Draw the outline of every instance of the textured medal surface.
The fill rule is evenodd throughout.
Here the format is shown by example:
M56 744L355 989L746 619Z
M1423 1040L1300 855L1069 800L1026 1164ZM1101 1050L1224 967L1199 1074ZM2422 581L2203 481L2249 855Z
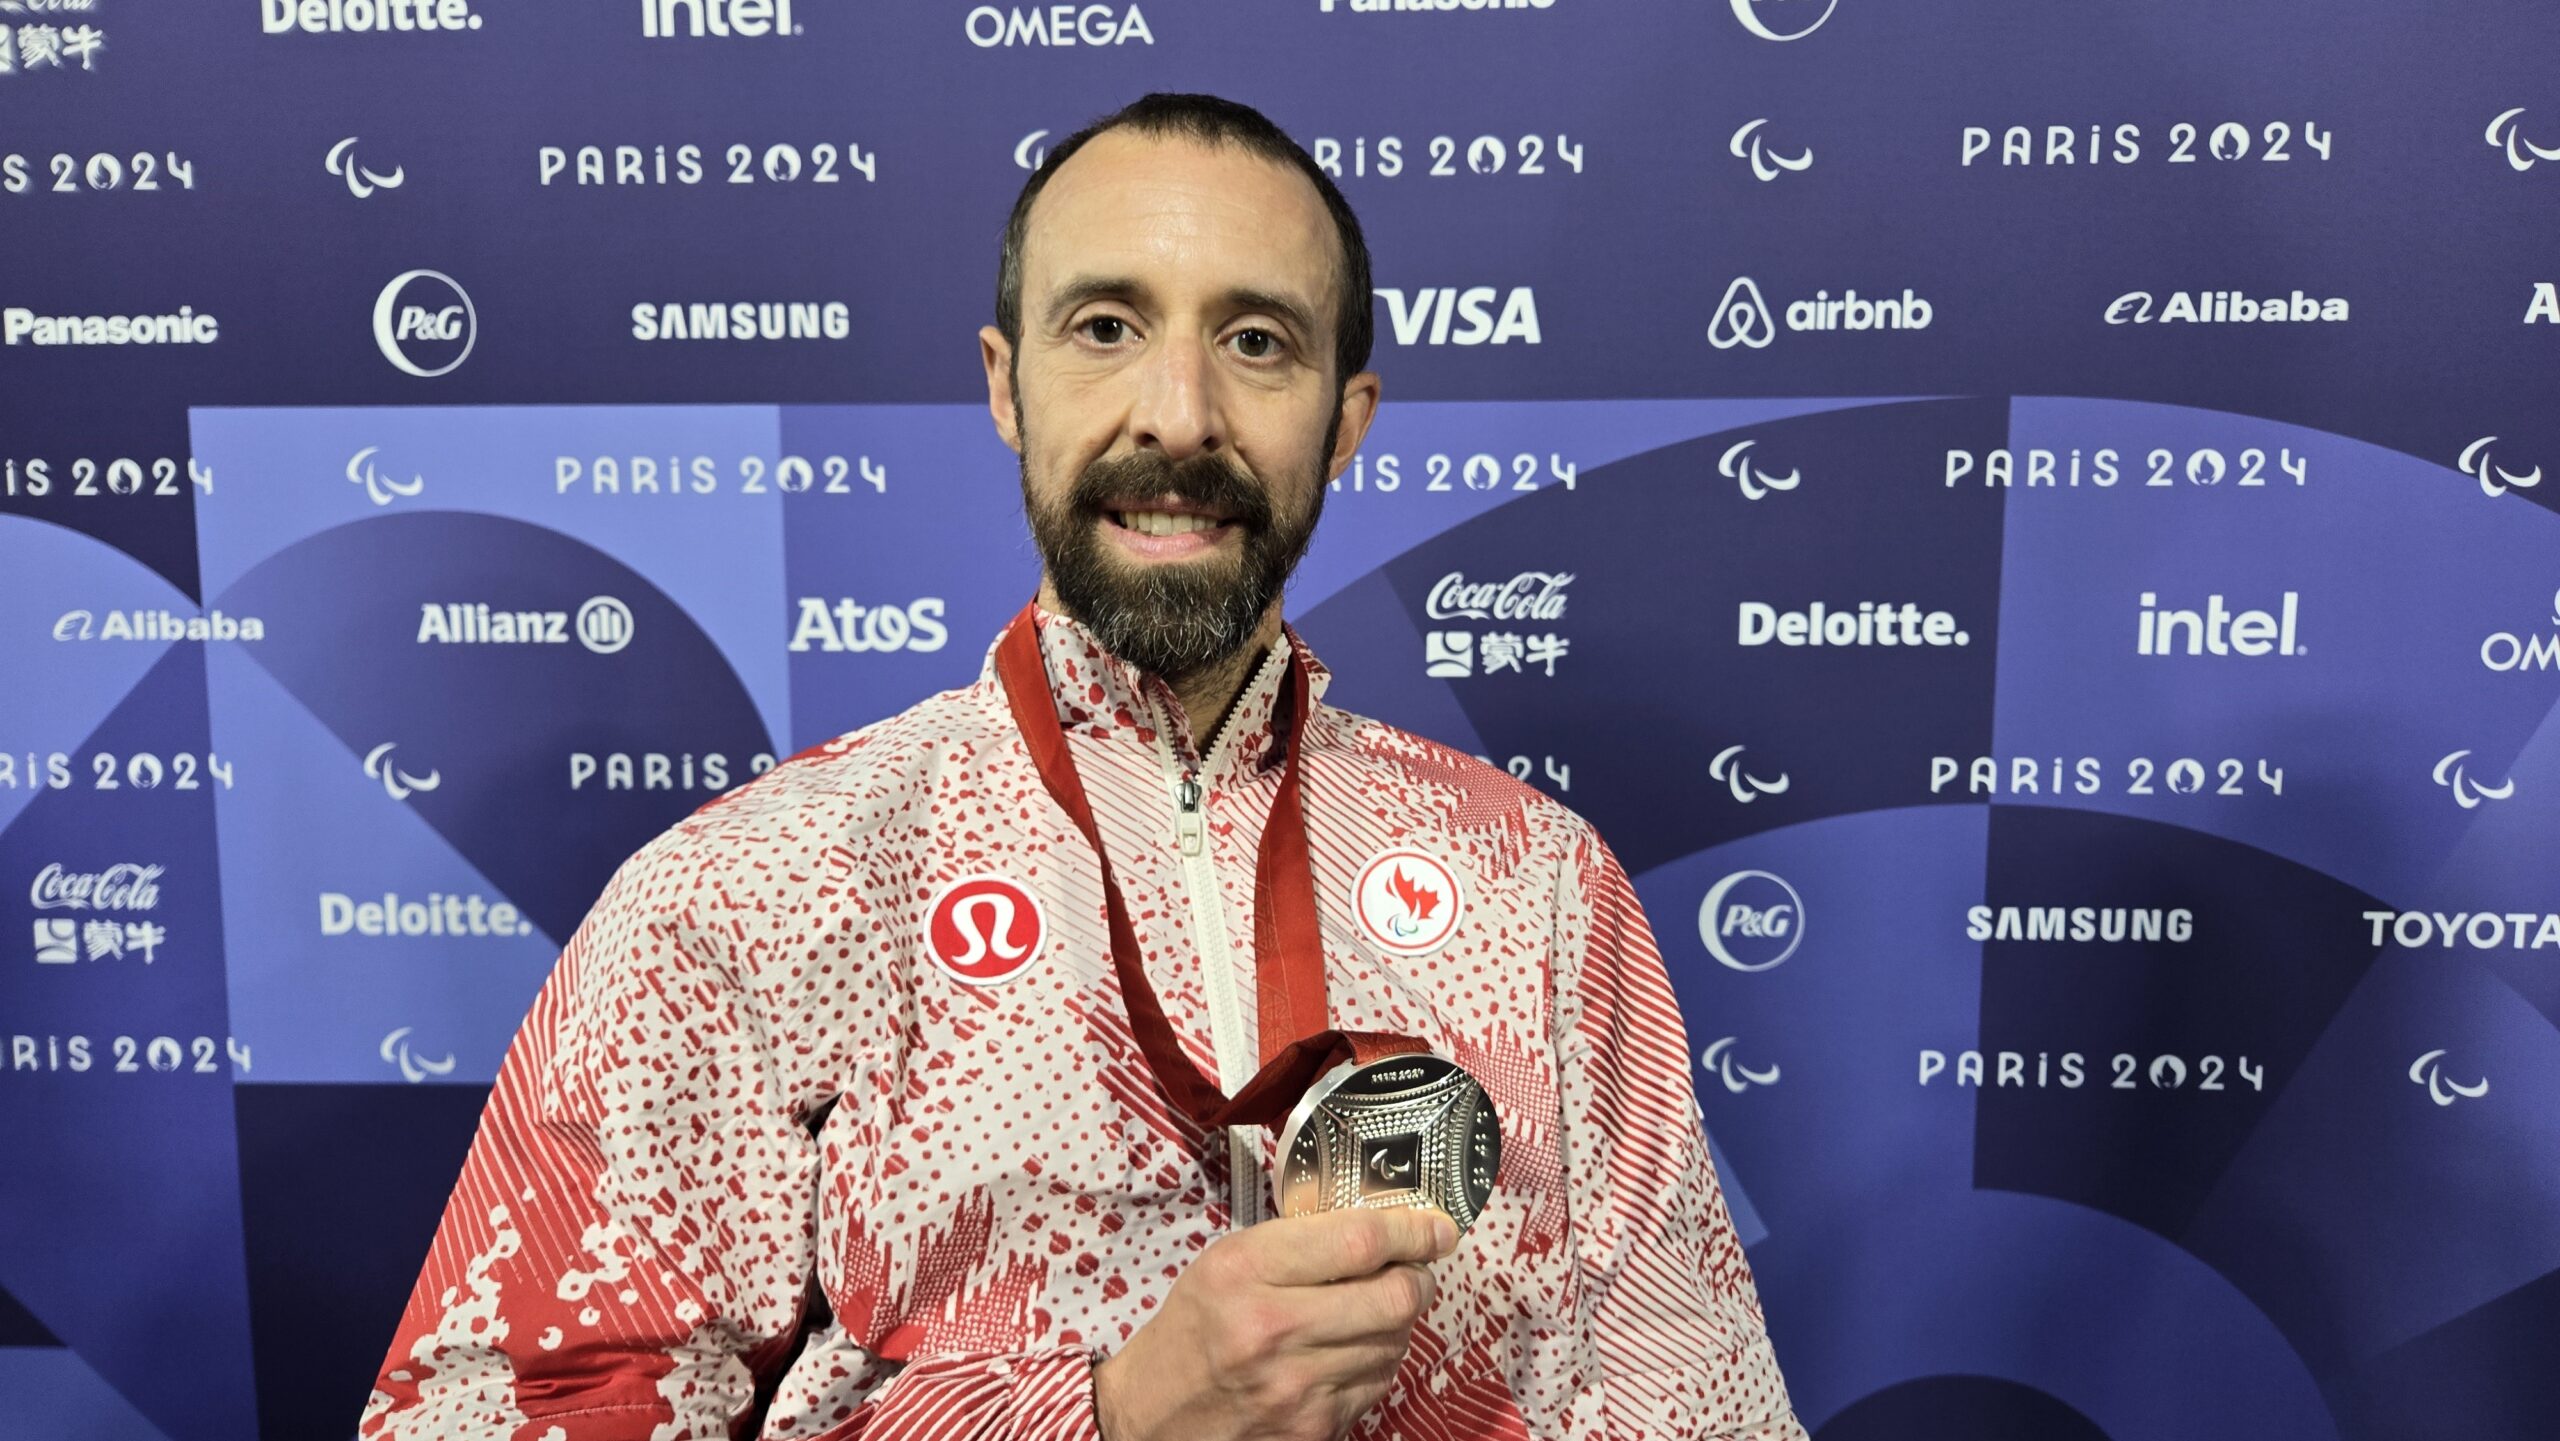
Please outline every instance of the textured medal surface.
M1481 1084L1451 1061L1424 1053L1407 1053L1365 1063L1347 1062L1318 1079L1294 1110L1279 1140L1277 1200L1282 1215L1292 1216L1350 1207L1436 1206L1452 1217L1463 1234L1486 1205L1499 1166L1501 1139L1499 1120Z

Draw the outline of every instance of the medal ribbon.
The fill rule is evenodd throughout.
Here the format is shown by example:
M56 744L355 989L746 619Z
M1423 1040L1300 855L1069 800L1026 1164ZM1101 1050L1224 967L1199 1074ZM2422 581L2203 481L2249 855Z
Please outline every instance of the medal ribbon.
M1305 664L1289 641L1289 676L1273 729L1285 737L1281 778L1257 856L1255 890L1255 960L1261 1069L1231 1098L1199 1070L1184 1051L1147 976L1139 945L1060 720L1038 640L1035 602L1017 614L998 642L995 666L1015 722L1049 793L1089 843L1100 866L1113 963L1139 1047L1163 1091L1185 1114L1205 1128L1254 1123L1277 1128L1312 1083L1336 1065L1425 1049L1409 1036L1329 1029L1325 966L1301 796L1299 760L1313 701ZM1204 964L1225 964L1225 958L1204 958Z

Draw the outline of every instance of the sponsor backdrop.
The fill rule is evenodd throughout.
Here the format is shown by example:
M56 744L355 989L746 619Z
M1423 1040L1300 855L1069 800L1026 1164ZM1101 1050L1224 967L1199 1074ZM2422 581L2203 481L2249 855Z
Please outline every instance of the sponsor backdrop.
M1884 0L1180 0L1030 6L797 0L0 0L0 1236L0 1437L343 1437L350 1432L503 1050L556 951L613 867L648 836L791 753L969 679L1036 572L974 360L1005 206L1048 140L1150 87L1219 89L1262 105L1337 175L1373 235L1385 408L1291 594L1343 702L1480 754L1594 818L1636 874L1687 1014L1705 1115L1799 1409L1822 1441L1991 1437L2206 1441L2546 1438L2560 1409L2560 720L2560 11L2493 0L2448 19L2401 3L1892 4Z

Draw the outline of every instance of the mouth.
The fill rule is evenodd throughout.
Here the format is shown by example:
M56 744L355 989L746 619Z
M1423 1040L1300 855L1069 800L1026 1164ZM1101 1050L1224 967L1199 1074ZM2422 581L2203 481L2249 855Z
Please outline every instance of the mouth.
M1146 503L1102 512L1112 538L1123 551L1148 559L1173 559L1204 554L1216 548L1228 534L1241 528L1231 519L1210 509L1175 501Z

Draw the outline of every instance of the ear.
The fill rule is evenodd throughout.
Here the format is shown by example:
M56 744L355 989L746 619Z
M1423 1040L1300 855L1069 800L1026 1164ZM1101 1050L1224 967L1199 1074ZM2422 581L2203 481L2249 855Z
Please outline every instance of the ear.
M978 332L988 392L988 407L997 432L1007 445L1018 454L1021 449L1017 399L1012 382L1013 347L996 327L988 326Z
M1377 411L1381 392L1381 381L1374 371L1362 371L1345 380L1342 390L1341 422L1337 432L1334 449L1327 461L1327 481L1338 478L1360 448Z

